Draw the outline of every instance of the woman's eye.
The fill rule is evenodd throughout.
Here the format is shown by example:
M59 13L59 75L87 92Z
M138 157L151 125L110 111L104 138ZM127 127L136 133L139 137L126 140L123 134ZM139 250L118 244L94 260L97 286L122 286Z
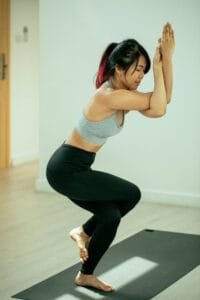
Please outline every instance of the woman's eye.
M136 69L137 72L141 72L144 73L144 70L140 69Z

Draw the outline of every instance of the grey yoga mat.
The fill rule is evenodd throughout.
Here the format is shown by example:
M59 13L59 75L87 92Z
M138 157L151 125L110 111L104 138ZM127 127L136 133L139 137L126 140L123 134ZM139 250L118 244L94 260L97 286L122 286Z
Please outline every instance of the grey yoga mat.
M151 299L199 265L200 261L200 235L189 234L145 229L109 248L97 267L95 273L100 279L106 281L115 287L117 291L110 293L101 292L91 288L79 287L74 284L74 278L80 268L80 262L55 275L13 296L12 298L28 300L83 300L98 299L105 300L109 299L126 300L138 300Z

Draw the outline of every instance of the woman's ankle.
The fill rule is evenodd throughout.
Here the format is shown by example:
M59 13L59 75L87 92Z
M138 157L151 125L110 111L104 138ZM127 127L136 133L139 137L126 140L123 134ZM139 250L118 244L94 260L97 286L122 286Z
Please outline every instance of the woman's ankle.
M80 271L79 270L79 275L82 276L94 276L94 274L92 273L87 274Z
M90 237L90 234L89 236L82 225L81 228L82 232L86 237Z

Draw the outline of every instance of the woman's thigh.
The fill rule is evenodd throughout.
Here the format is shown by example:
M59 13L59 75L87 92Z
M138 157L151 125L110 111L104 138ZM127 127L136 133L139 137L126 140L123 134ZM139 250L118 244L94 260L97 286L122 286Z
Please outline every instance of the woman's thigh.
M139 199L141 195L139 188L135 184L117 176L111 174L96 170L89 169L84 171L79 172L75 172L70 179L68 175L65 179L65 174L62 174L62 180L61 187L62 193L69 197L75 200L84 201L92 201L96 202L101 201L122 201L134 199Z
M96 218L102 223L103 222L108 223L116 219L121 219L122 215L119 207L116 202L110 201L105 201L99 202L101 201L96 202L88 201L82 201L76 200L71 198L71 199L75 204L84 209L93 213Z

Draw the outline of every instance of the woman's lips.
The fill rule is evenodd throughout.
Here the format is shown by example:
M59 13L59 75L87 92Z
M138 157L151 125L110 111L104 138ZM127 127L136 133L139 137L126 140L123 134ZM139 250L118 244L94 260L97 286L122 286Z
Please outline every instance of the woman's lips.
M138 86L140 84L140 80L139 82L135 82Z

